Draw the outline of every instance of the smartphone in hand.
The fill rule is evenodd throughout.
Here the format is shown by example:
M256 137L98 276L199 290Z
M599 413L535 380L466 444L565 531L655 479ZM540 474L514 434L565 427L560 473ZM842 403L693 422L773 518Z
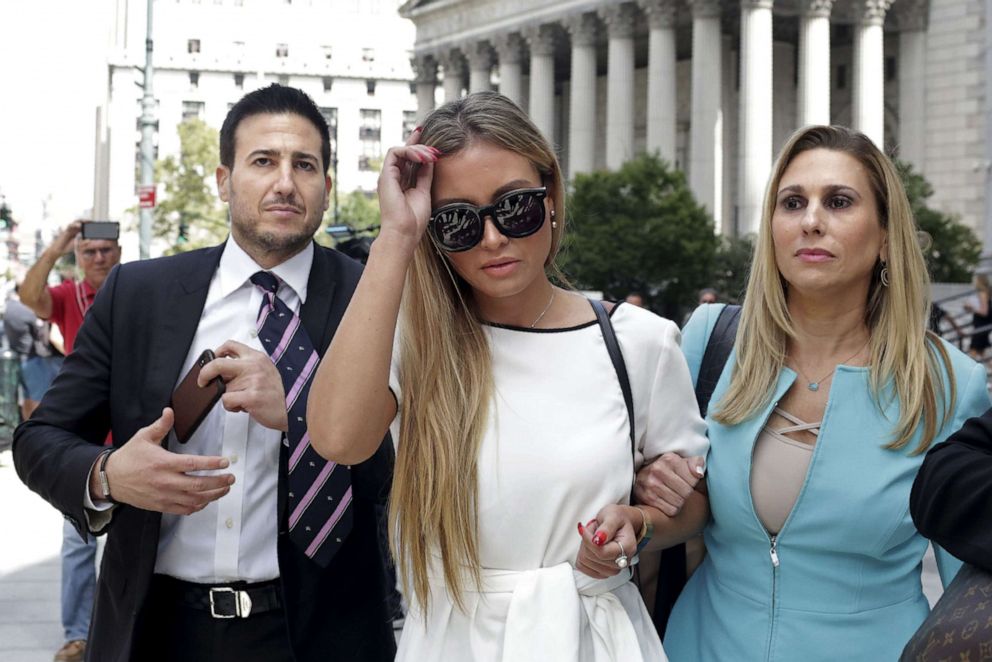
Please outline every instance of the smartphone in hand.
M81 235L82 239L89 239L118 240L120 232L120 226L118 222L106 221L93 221L91 220L82 222Z
M179 443L185 444L220 398L225 390L225 385L221 377L216 377L204 387L200 387L197 382L200 371L205 365L216 358L212 350L207 349L202 352L190 370L175 389L170 405L174 412L174 430Z

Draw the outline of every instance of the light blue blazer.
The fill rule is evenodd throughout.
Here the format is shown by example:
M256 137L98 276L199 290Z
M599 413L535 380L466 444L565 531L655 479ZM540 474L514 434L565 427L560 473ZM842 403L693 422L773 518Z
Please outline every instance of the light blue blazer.
M832 380L830 395L806 479L791 513L774 542L758 520L752 502L749 482L753 444L774 406L791 386L797 374L784 367L770 402L755 418L729 428L707 418L710 442L707 477L712 518L704 531L707 555L678 600L669 623L664 646L672 662L831 661L894 661L930 610L921 587L921 563L928 543L915 529L909 511L909 491L924 455L911 455L915 440L903 451L886 450L900 407L884 391L882 412L870 393L867 368L839 366ZM968 419L990 408L985 369L945 342L952 363L957 397L955 409L935 440L940 442ZM683 332L683 348L695 382L707 341L722 305L705 305L696 310ZM940 549L937 559L945 585L961 564ZM713 393L711 412L729 386L733 353Z

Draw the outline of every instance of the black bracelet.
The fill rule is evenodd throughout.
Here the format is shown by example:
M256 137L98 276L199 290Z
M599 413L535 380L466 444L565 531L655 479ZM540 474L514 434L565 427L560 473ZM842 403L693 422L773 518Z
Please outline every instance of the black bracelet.
M112 447L102 451L98 457L99 466L98 469L98 477L103 495L103 499L108 501L116 505L118 502L112 497L108 478L105 471L107 462L111 454L118 449Z

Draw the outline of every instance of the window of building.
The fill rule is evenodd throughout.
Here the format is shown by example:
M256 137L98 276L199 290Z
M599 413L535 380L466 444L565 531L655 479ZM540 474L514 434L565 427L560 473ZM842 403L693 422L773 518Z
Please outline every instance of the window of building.
M185 121L192 119L202 118L205 107L205 103L200 101L182 101L182 120Z
M327 76L322 78L324 92L330 92L332 89L334 80L333 77Z
M895 79L897 74L897 63L895 57L886 57L884 60L884 76L886 81L891 81Z
M276 57L280 58L284 58L288 57L288 44L284 43L279 43L276 47Z
M408 138L416 127L417 123L417 115L416 111L403 111L402 137L404 141Z
M370 48L362 48L362 61L367 63L371 63L375 61L375 53L374 49Z
M837 66L836 73L836 88L839 90L846 89L847 85L847 67L844 63Z
M192 54L199 53L201 44L199 39L188 39L187 45L188 53Z
M378 167L381 156L381 111L377 109L360 109L360 119L359 136L360 142L359 171L373 171Z
M320 107L319 111L324 118L328 125L330 140L330 165L333 168L337 161L337 108L324 107Z
M366 90L368 96L374 96L376 88L376 81L373 79L367 79L366 82Z
M321 47L324 55L325 60L329 61L333 59L333 46L326 45Z
M234 82L235 86L239 89L243 89L244 85L244 73L234 73Z
M189 73L189 77L190 89L194 90L198 88L199 82L199 76L200 76L199 72L191 71Z
M412 80L409 84L409 86L410 94L415 95L417 92L417 83L413 81Z
M287 86L289 85L289 75L283 74L282 74L278 76L278 81L280 85Z

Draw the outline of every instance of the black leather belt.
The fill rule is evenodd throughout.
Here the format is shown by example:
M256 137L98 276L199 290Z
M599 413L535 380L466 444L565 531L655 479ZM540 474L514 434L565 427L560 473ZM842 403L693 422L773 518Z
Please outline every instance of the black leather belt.
M183 581L167 575L155 575L153 581L155 590L188 607L208 612L215 618L225 619L234 618L246 618L253 615L281 608L282 604L278 580L250 584L246 582L237 582L222 584L202 584Z

